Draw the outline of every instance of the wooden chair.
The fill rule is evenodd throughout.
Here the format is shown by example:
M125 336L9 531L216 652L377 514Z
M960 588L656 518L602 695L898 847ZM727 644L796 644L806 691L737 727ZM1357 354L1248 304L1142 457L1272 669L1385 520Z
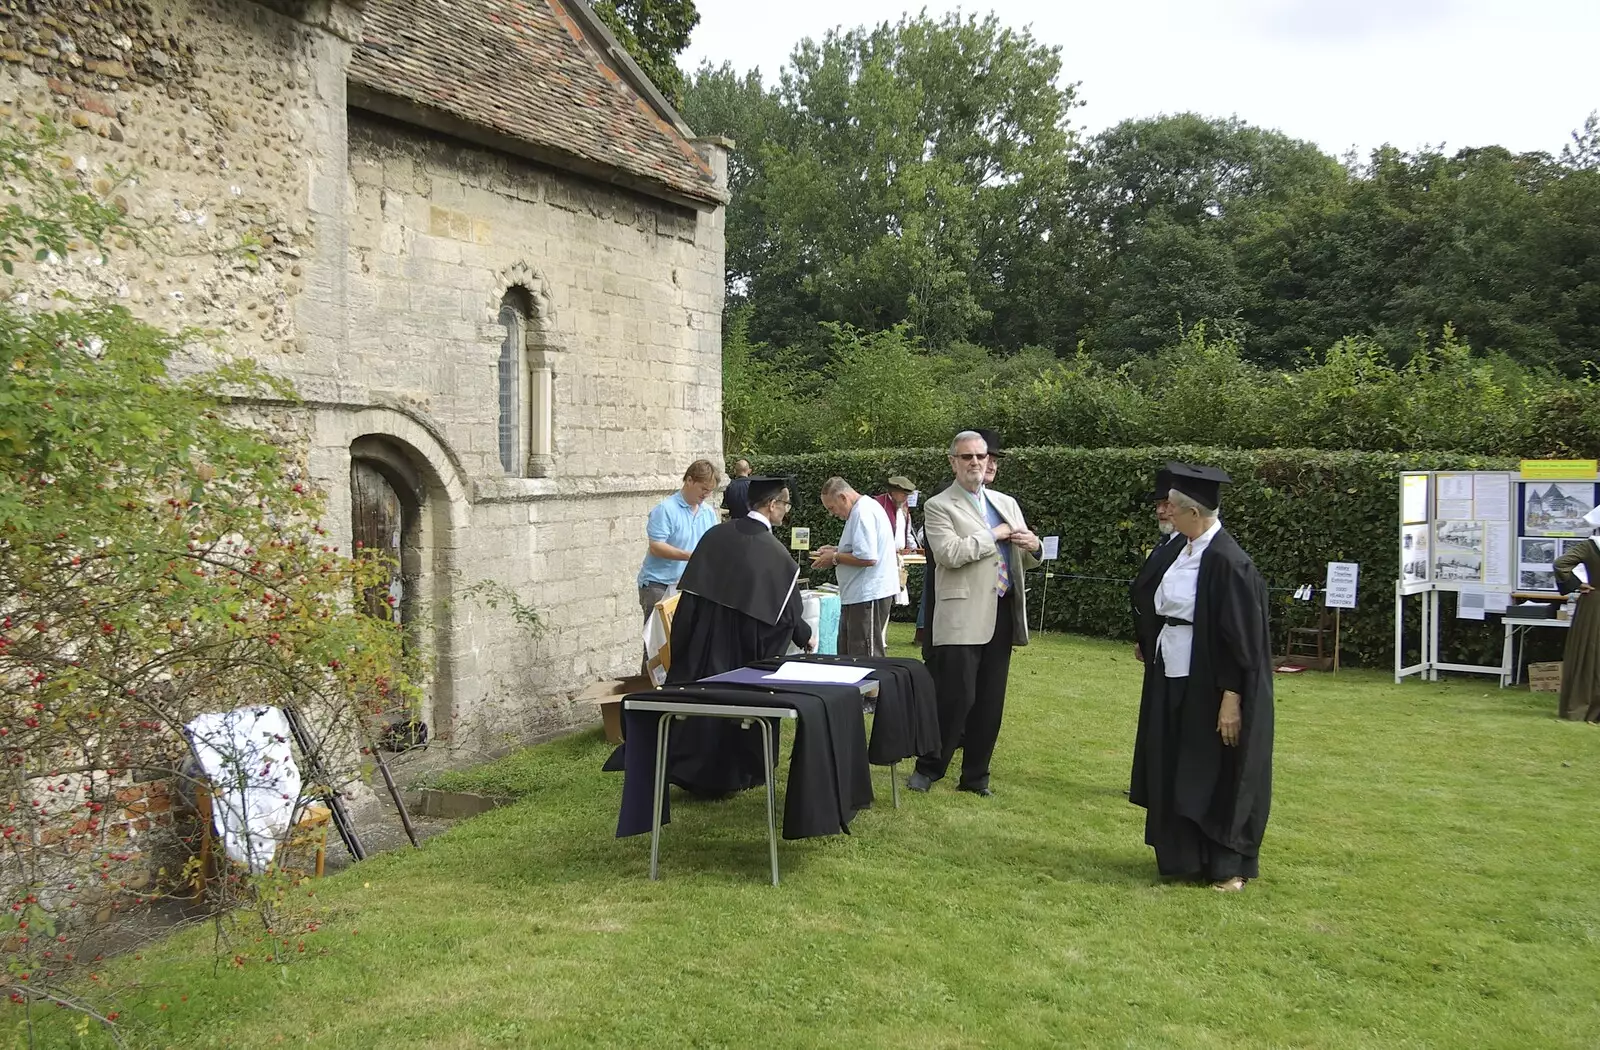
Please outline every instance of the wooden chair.
M1292 627L1287 630L1286 653L1282 663L1326 671L1333 667L1333 641L1334 629L1330 612L1324 608L1318 610L1317 624L1312 627Z
M681 592L675 592L657 602L654 608L653 617L659 619L663 638L661 647L647 659L646 673L651 682L658 688L665 681L665 677L671 666L671 645L672 623Z
M304 809L299 820L290 828L285 840L277 849L274 864L279 870L304 875L308 873L288 863L300 850L312 850L314 878L324 876L328 829L331 824L331 811L323 805L311 804ZM197 864L189 881L194 899L202 898L209 880L229 862L225 852L215 847L217 839L213 817L212 796L208 785L200 782L196 787L195 803L200 839Z

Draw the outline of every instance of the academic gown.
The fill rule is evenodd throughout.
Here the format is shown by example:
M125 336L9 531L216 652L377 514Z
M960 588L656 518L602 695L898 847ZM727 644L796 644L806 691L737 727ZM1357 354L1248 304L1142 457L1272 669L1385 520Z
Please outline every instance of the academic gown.
M803 648L812 635L804 619L797 585L798 565L764 524L746 517L721 523L707 532L696 547L679 584L681 594L672 624L668 685L684 685L786 652L791 642ZM699 796L719 797L765 783L759 735L724 719L691 718L674 726L670 739L668 781ZM607 770L625 767L627 743L606 764Z
M1559 711L1563 719L1600 722L1600 596L1592 592L1579 598L1574 618L1566 633ZM1559 589L1564 596L1577 589L1581 583L1575 572L1577 566L1584 565L1591 584L1600 583L1600 549L1592 538L1586 543L1572 545L1554 564Z
M1161 579L1183 548L1184 544L1180 535L1175 533L1165 537L1152 549L1131 584L1129 592L1137 641L1148 667L1154 660L1154 650L1161 628L1161 622L1155 611L1155 595Z
M1131 802L1147 809L1146 842L1155 847L1164 874L1199 874L1169 869L1162 856L1163 847L1181 837L1176 821L1190 821L1204 838L1253 861L1258 856L1270 809L1274 708L1267 593L1265 583L1247 555L1225 529L1218 531L1202 555L1198 575L1191 666L1179 704L1169 703L1167 682L1155 651L1148 653L1129 797ZM1216 728L1223 689L1240 692L1242 729L1237 747L1225 747Z

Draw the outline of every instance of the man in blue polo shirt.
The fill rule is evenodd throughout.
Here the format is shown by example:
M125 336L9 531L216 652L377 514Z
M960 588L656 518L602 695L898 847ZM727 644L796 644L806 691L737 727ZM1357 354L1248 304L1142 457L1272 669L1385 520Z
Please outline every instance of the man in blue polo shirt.
M690 465L684 476L682 489L662 500L650 513L647 525L648 550L637 578L640 604L644 620L648 620L655 606L672 586L677 584L700 538L718 523L718 516L707 500L718 484L717 470L710 460L700 459Z

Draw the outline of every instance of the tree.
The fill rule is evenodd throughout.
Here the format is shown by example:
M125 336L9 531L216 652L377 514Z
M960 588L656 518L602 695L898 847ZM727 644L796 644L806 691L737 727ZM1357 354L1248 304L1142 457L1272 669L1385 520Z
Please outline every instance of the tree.
M1346 177L1341 167L1314 145L1232 119L1211 119L1190 113L1121 122L1088 142L1076 165L1076 189L1087 228L1083 268L1096 295L1086 333L1091 346L1114 358L1151 353L1190 324L1208 319L1233 321L1247 335L1260 323L1271 332L1275 318L1258 316L1259 280L1242 265L1239 247L1281 224L1285 211L1336 191Z
M65 1003L108 1025L117 1019L95 996L124 992L87 980L80 947L127 910L143 907L166 888L144 884L154 851L183 848L152 812L130 808L140 783L183 786L192 749L182 730L196 715L251 703L296 709L320 741L328 773L338 783L355 774L372 716L418 698L398 623L360 611L357 596L387 580L389 568L368 554L341 552L318 523L324 507L288 438L253 429L231 412L228 397L293 395L246 361L182 378L168 372L169 361L200 334L159 332L119 306L61 298L28 307L0 286L0 778L13 805L0 824L0 928L9 996L26 1009ZM0 135L0 174L14 200L0 216L0 254L7 272L138 233L57 153L62 134L47 126L38 136L7 127ZM217 882L232 903L247 899L271 913L273 886L231 873ZM282 960L277 936L261 947L237 949L239 960ZM265 928L296 929L282 913Z
M693 0L595 0L592 7L643 71L669 101L678 104L685 85L684 77L677 64L677 56L687 47L692 31L701 19Z
M1572 143L1563 146L1560 159L1563 165L1574 170L1589 171L1600 170L1600 111L1591 111L1581 130L1572 132Z
M689 90L686 110L701 115L723 107L725 128L701 121L699 130L744 133L740 152L753 170L743 194L749 205L729 217L734 274L730 294L749 297L751 338L776 345L807 346L820 365L825 341L818 323L836 322L875 332L907 323L910 332L934 349L981 332L1015 295L1005 275L1018 258L1046 251L1051 212L1036 205L1065 189L1073 88L1059 84L1058 51L999 25L996 19L948 15L938 22L924 15L868 30L837 31L799 44L773 92L756 80L735 84L729 71L702 70Z

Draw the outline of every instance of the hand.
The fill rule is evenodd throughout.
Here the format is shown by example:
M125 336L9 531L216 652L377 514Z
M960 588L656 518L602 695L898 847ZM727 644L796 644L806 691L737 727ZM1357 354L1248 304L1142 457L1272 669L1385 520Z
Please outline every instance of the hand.
M1585 583L1580 583L1577 591L1580 595L1592 593L1594 589L1592 585Z
M1238 745L1242 722L1240 708L1240 695L1232 691L1223 691L1217 726L1218 731L1224 745L1231 747Z
M1005 523L996 526L991 530L993 537L996 542L1008 541L1012 536L1014 531L1010 525Z
M1040 539L1030 530L1025 528L1012 531L1011 542L1028 551L1037 551L1042 545Z
M1135 659L1141 663L1145 662L1140 643L1136 642L1134 650Z
M802 647L805 652L810 653L814 653L817 647L815 636L806 642Z

